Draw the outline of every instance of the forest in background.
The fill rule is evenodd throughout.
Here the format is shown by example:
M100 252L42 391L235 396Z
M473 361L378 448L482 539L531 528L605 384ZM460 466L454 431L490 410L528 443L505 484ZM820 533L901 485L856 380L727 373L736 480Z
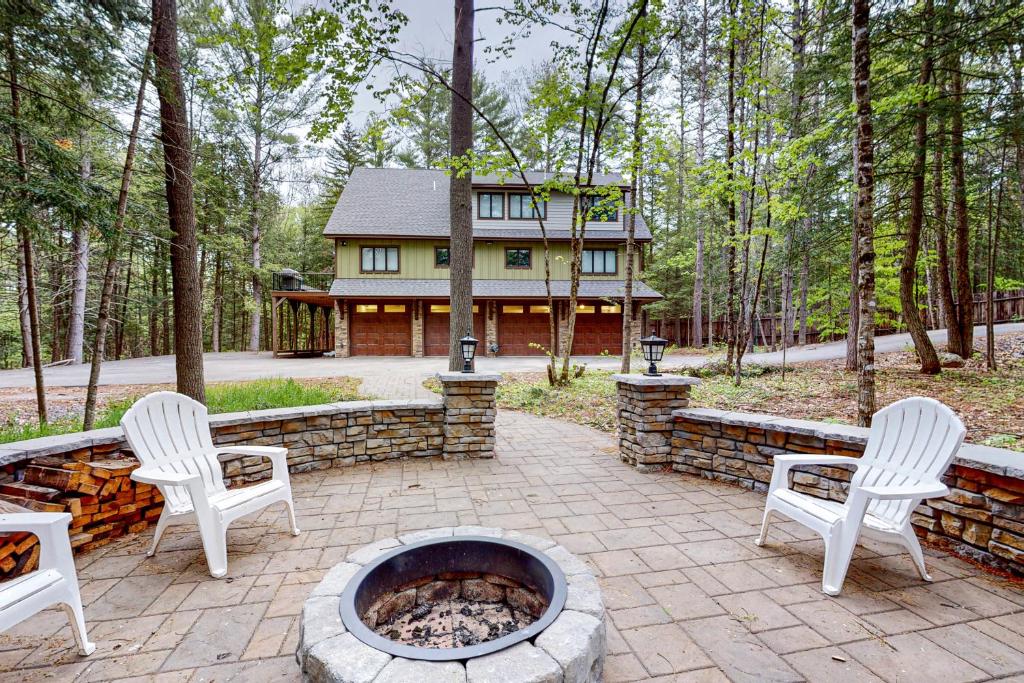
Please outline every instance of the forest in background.
M732 339L751 339L754 315L777 313L783 321L782 337L798 344L806 327L856 343L858 303L855 157L857 138L850 5L835 1L684 0L644 3L641 29L630 34L621 69L608 81L609 116L596 157L599 171L623 171L637 182L640 212L656 237L646 255L645 280L667 296L650 313L693 320L692 338L705 342L708 321L725 315ZM443 84L444 61L394 77L382 93L380 110L360 121L347 116L351 96L315 44L329 22L322 11L300 10L277 0L191 0L178 6L178 33L191 142L205 350L267 348L269 273L285 266L301 271L329 271L331 252L319 233L349 173L357 164L448 168L450 94ZM1023 9L1017 3L920 0L916 3L879 2L870 7L874 270L878 325L904 329L911 310L929 327L963 327L953 302L973 292L1024 286L1024 62ZM109 241L149 27L148 7L124 1L14 2L1 20L0 127L8 141L17 126L28 153L20 165L15 144L0 145L0 365L11 368L28 362L24 259L13 215L30 223L43 361L88 360L103 280L103 245ZM134 179L129 187L105 358L166 354L173 350L168 224L156 97L152 87L143 108ZM578 53L556 52L524 73L474 79L476 154L511 174L497 130L529 169L563 170L578 148L577 121L559 106L580 78ZM477 46L478 60L497 63L537 25L549 22L581 37L602 9L610 25L596 69L606 75L623 25L638 14L633 2L568 5L551 1L508 5L522 10L510 25L516 38ZM340 17L372 13L397 26L402 20L382 3L338 0L331 9ZM400 59L374 61L378 71ZM595 144L586 126L584 145ZM384 29L365 40L390 36Z

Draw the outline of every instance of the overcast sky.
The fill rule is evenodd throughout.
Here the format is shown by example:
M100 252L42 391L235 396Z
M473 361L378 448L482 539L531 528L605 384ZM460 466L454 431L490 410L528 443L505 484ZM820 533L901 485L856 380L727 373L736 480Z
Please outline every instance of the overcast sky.
M533 29L531 36L519 42L514 52L508 56L485 55L484 48L488 45L497 46L513 29L509 26L496 23L502 12L482 8L506 6L512 4L507 0L476 0L475 34L477 39L474 52L475 67L491 80L501 80L506 74L517 76L534 65L551 57L551 40L566 39L560 30L550 27ZM408 16L408 22L400 34L399 50L447 63L451 62L454 19L454 0L392 0L394 5ZM352 117L355 124L362 123L367 113L382 107L370 94L361 89ZM388 75L385 70L377 78L383 78Z

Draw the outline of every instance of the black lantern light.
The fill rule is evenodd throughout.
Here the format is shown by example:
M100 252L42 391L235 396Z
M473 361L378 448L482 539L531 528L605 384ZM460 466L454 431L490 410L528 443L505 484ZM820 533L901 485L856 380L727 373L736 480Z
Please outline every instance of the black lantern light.
M473 362L478 344L478 340L472 336L472 331L467 329L467 334L460 341L461 350L464 361L463 373L473 373Z
M640 339L640 343L643 351L644 358L649 364L649 368L644 374L647 376L660 376L656 366L662 360L665 348L669 342L666 339L656 336L652 328L651 335Z

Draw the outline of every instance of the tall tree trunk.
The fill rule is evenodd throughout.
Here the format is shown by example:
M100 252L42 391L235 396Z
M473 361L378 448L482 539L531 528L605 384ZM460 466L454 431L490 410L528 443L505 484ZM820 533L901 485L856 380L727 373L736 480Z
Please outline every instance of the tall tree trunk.
M161 252L163 242L162 238L158 238L154 246L150 290L150 307L148 320L149 329L150 356L159 356L159 312L160 308L159 295L159 275L163 262Z
M798 341L799 345L803 346L807 344L808 293L809 285L810 256L809 249L805 248L803 252L800 279L800 308L799 312L800 326Z
M918 84L923 90L916 106L915 117L915 143L911 175L912 179L911 206L904 253L900 271L900 300L903 317L916 348L923 374L938 374L941 368L937 354L921 319L915 292L915 285L917 281L917 262L920 249L924 211L925 169L927 150L927 124L929 107L927 89L932 70L933 0L925 0L923 19L923 31L925 35L924 52L921 64Z
M991 196L991 187L989 191L989 228L988 232L989 242L987 251L986 294L986 350L987 366L989 370L995 371L997 367L994 324L995 310L994 302L995 290L995 275L997 260L996 256L1000 239L1000 231L1002 220L1002 206L1004 190L1004 181L1006 154L1006 143L1004 138L1002 149L994 225L992 219Z
M728 47L728 73L726 146L728 209L728 230L726 274L727 282L726 319L727 368L732 366L736 346L740 343L735 334L735 286L736 252L735 242L737 217L736 213L735 170L735 129L736 105L735 101L736 75L736 38L734 24L736 22L737 0L728 0L729 28L727 33Z
M127 312L133 266L134 254L134 241L130 241L125 282L116 322L115 345L115 359L120 360L122 354L124 349L124 340L128 310Z
M221 333L223 313L223 259L222 252L218 249L215 256L214 285L212 308L211 348L214 353L219 353L221 350Z
M966 359L973 353L973 291L970 269L970 239L966 184L964 166L963 92L959 53L951 57L952 64L950 76L951 90L950 159L952 174L952 190L955 222L954 265L958 306L956 312L958 336L956 349L950 345L950 351Z
M87 431L93 429L100 374L105 350L110 308L118 273L118 260L136 149L141 119L144 107L146 86L148 77L155 27L151 27L149 39L142 64L140 81L122 174L114 225L108 243L104 277L92 350L90 373L84 410L83 430Z
M34 257L31 231L24 212L28 210L29 198L26 190L22 190L22 211L18 213L15 221L22 252L22 258L25 275L25 291L29 322L29 342L35 382L38 420L40 424L46 423L48 419L40 342L40 325L36 289ZM10 95L11 137L20 181L26 186L29 179L29 172L27 152L20 125L21 101L21 91L19 83L18 60L12 29L8 28L6 35L6 46Z
M846 338L845 369L850 372L857 371L859 367L858 344L858 339L860 324L859 255L859 227L856 206L853 213L853 222L850 261L850 296L849 321ZM858 134L855 130L852 156L854 164L854 180L857 181L857 170L859 166L859 145Z
M252 264L252 288L253 298L252 317L250 321L249 350L254 353L260 351L260 342L262 314L262 287L260 273L262 267L261 248L261 240L260 209L262 178L262 137L257 130L254 147L254 160L251 191L252 201L250 220L251 252ZM258 93L256 108L257 112L262 112L262 95Z
M800 138L803 104L803 92L802 75L804 63L805 42L804 23L804 0L792 0L792 19L791 23L793 64L792 71L792 90L790 100L791 114L790 141ZM783 267L781 281L781 328L782 344L784 348L793 345L793 321L795 317L793 313L793 252L794 234L798 224L794 221L787 221L783 255Z
M858 355L858 425L870 426L875 409L875 385L874 344L876 303L875 294L875 255L873 243L873 196L874 184L872 106L870 92L870 31L869 26L870 0L853 0L852 18L853 34L854 93L857 112L857 143L858 149L856 170L857 184L856 218L858 245L859 328L857 341Z
M631 211L628 217L628 230L626 246L626 253L624 295L622 309L622 343L620 372L629 374L631 362L633 317L633 287L636 219L640 204L637 190L643 162L643 137L642 133L643 119L645 53L645 29L641 27L637 52L637 77L633 129L630 189ZM641 10L641 21L646 20L646 4Z
M959 347L959 329L957 323L950 276L950 263L948 249L947 218L948 214L944 190L944 169L945 117L940 110L934 138L935 144L932 175L933 181L933 203L937 265L935 274L938 282L940 317L947 330L947 350ZM938 81L938 96L940 100L945 99L945 90L941 81Z
M19 325L21 334L22 350L22 367L34 366L31 325L29 315L29 300L27 292L27 277L24 256L24 247L19 234L16 247L16 266L18 273L18 295Z
M472 302L473 234L472 217L471 174L467 169L457 173L454 167L451 175L449 200L450 208L450 325L449 370L460 370L464 366L459 340L468 333L472 336L473 325ZM450 124L450 157L460 159L472 150L473 134L472 81L473 66L474 0L455 0L452 73L452 94Z
M177 40L176 0L153 0L154 48L156 67L155 76L160 104L160 136L164 151L166 195L171 232L171 263L174 293L174 338L177 391L205 403L202 337L202 313L197 261L197 245L192 178L192 156Z
M709 95L708 78L708 45L709 15L708 0L703 0L701 19L701 42L699 67L697 132L696 147L696 162L701 173L705 162L705 141L706 113ZM703 310L702 306L703 300L705 260L705 231L703 206L701 206L696 221L696 250L692 314L693 324L691 346L698 347L703 346Z
M72 293L70 306L67 345L65 358L70 358L74 364L82 364L83 358L86 303L89 263L90 235L88 221L79 218L74 228L72 239ZM87 133L83 132L83 153L80 165L80 176L83 182L89 181L92 174L92 160L88 145Z

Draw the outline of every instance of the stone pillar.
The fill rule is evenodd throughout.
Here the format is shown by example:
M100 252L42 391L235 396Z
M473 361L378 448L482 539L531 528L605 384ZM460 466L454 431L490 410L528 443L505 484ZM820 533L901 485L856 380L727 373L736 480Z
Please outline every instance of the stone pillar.
M653 471L670 464L672 459L673 416L671 411L688 407L688 400L691 386L699 384L699 379L675 375L651 377L640 374L616 374L611 377L617 382L617 411L620 458L641 471Z
M497 317L498 313L498 303L494 300L487 300L484 305L485 324L484 347L484 356L491 357L497 356L495 352L490 349L498 343Z
M413 304L411 313L412 317L411 327L412 333L412 353L413 357L420 358L424 356L424 308L422 300L415 300Z
M442 456L446 460L468 458L490 458L494 456L495 436L494 423L496 412L495 396L496 386L502 375L494 373L477 373L444 372L437 374L443 386L444 431Z
M554 304L556 308L557 344L557 349L556 354L563 355L565 351L565 347L568 340L569 303L556 301Z
M640 348L639 343L639 339L646 335L644 331L643 318L645 314L645 310L641 304L634 304L634 311L631 320L631 341L633 350Z
M334 319L335 331L335 356L339 358L351 356L351 351L349 341L349 321L348 310L349 308L347 300L341 299L337 299L334 306L335 320Z

